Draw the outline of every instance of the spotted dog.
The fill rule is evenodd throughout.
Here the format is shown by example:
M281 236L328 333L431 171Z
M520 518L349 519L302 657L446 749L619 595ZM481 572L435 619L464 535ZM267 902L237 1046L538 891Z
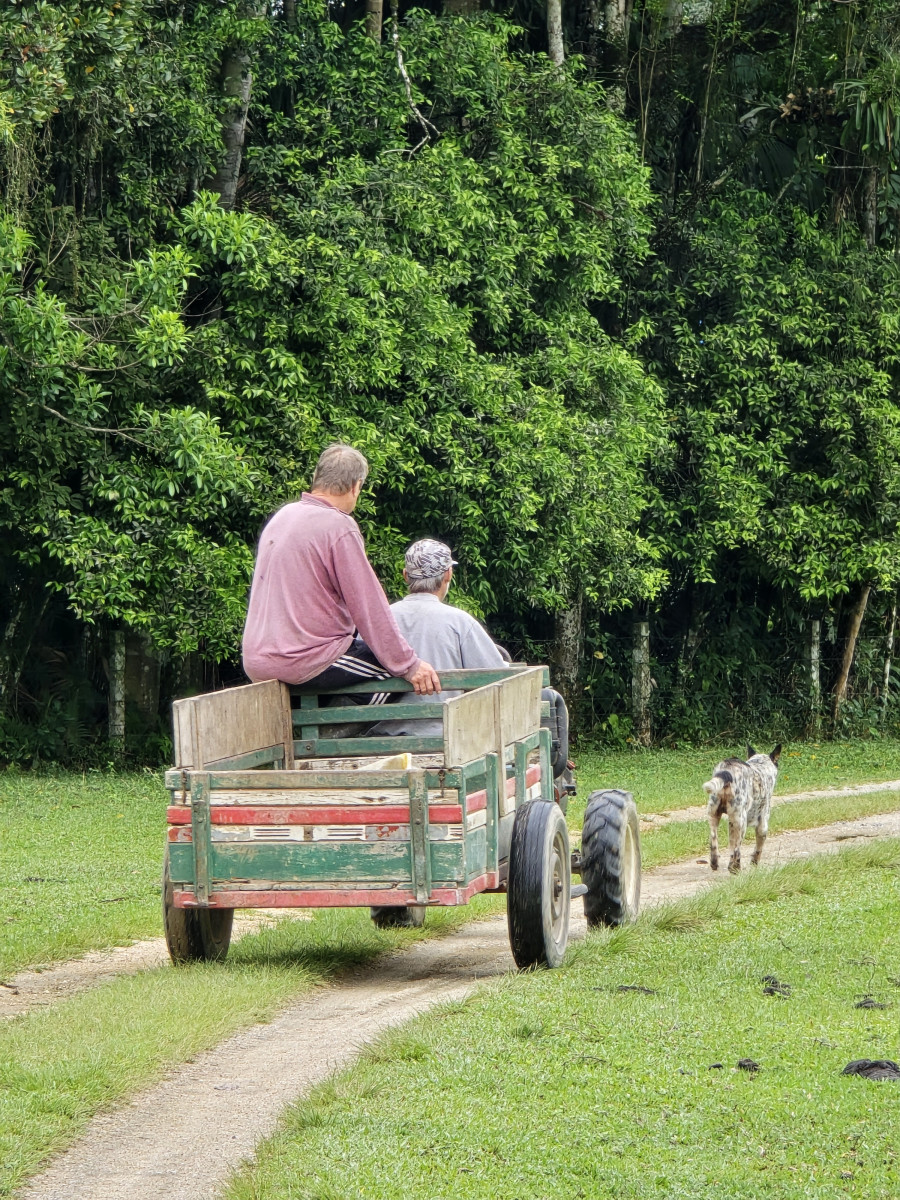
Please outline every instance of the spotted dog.
M730 873L739 872L741 865L741 844L749 826L754 826L756 833L756 847L751 859L752 864L758 864L767 835L772 796L782 747L779 743L770 755L757 753L752 746L748 746L748 762L733 758L718 762L711 780L703 784L704 790L709 794L708 811L710 826L710 865L712 870L718 870L718 829L721 818L727 813L729 824Z

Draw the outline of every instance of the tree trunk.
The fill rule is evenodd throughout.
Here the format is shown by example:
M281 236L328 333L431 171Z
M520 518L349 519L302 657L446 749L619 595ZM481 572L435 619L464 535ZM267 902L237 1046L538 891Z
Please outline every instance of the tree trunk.
M833 691L833 722L836 727L840 717L841 707L846 697L848 683L860 628L864 617L872 585L867 584L863 589L857 602L852 611L839 675Z
M563 39L561 0L547 0L547 21L548 53L550 58L557 66L561 66L564 62L565 57Z
M207 179L204 184L207 189L218 193L221 207L231 211L234 207L241 166L252 80L249 55L244 51L235 49L227 54L222 62L221 79L223 94L233 101L222 118L222 133L226 152L224 161L213 176Z
M472 15L478 12L480 8L480 0L444 0L443 12L447 15Z
M125 696L139 718L145 733L153 731L156 727L159 713L160 673L160 661L159 656L149 637L143 633L130 632L126 637Z
M895 595L892 605L889 627L885 647L885 657L883 677L882 700L882 713L881 720L883 725L887 715L892 661L897 615L897 599Z
M875 248L877 233L877 197L878 173L877 168L871 167L866 169L864 180L863 215L863 232L867 247L871 250Z
M283 14L286 22L290 29L296 27L296 0L283 0Z
M125 692L126 648L125 633L123 629L113 629L110 635L108 726L109 740L124 749L125 731Z
M550 656L553 673L551 682L562 694L570 711L570 721L574 722L576 715L576 702L578 698L578 683L581 654L583 597L579 589L569 607L556 613L554 619L554 638Z
M366 34L380 45L382 38L383 14L383 0L366 0Z
M630 28L632 9L632 0L609 0L604 6L604 22L606 37L610 42L627 44Z
M640 745L649 746L651 738L650 713L651 680L650 669L650 640L649 621L642 615L633 622L632 720L635 739Z
M821 697L821 619L815 617L810 623L809 660L809 704L810 708L809 735L814 738L818 736L820 731Z

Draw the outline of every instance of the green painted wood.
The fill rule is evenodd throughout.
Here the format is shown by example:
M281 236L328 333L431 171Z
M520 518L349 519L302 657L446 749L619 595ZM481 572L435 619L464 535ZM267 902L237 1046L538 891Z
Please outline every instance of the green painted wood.
M505 774L499 754L486 755L487 773L487 798L485 834L486 838L486 869L496 871L498 867L498 841L499 801L501 790L505 783Z
M444 690L470 690L501 681L533 667L527 664L510 664L504 668L450 670L438 672ZM305 695L352 694L371 694L375 692L400 692L412 690L412 685L402 679L391 678L385 680L371 681L341 686L327 691L320 689L307 689L302 685L291 687L292 701L298 701ZM549 669L544 665L543 686L549 686Z
M202 904L208 903L210 883L210 847L211 843L210 830L209 774L205 772L191 773L191 808L192 842L194 857L194 877L196 899Z
M541 772L541 797L552 801L554 794L551 761L551 738L550 729L542 728L539 732L540 741L539 745Z
M356 721L367 724L377 720L413 719L431 719L443 717L444 705L440 700L420 703L400 703L374 706L366 705L354 705L339 707L311 707L293 711L294 728L303 725L303 738L317 735L314 726ZM316 697L303 697L304 701L308 699L314 701ZM312 732L306 733L306 727L312 727Z
M300 738L305 739L315 739L318 733L317 722L310 720L310 712L319 712L317 699L316 695L305 695L300 698L301 716L299 722L294 718L294 729L299 726Z
M279 745L229 757L206 764L206 769L215 771L248 770L268 765L282 767L284 760L284 745ZM165 786L171 789L182 788L182 769L172 769L165 773Z
M310 744L308 740L295 740L295 755L301 758L314 757L338 757L347 756L386 755L405 752L416 753L437 753L443 750L443 737L396 736L392 737L382 737L329 739L319 738Z
M408 788L407 770L336 770L316 770L225 772L209 772L209 785L212 790L247 791L270 789L286 792L325 789L373 789ZM426 782L429 789L454 788L460 787L461 777L459 771L426 770ZM177 776L172 790L181 793L181 771L170 773ZM193 773L188 772L189 782Z
M431 860L428 850L428 796L424 770L409 769L408 773L409 781L410 831L412 854L412 884L418 903L423 903L429 898L431 890Z
M234 881L237 887L241 882L267 880L278 883L295 882L322 884L356 882L412 883L409 852L411 843L386 843L298 843L287 847L264 844L252 847L254 851L279 851L286 848L292 851L291 862L274 862L274 855L254 855L253 872L246 870L247 857L242 855L221 855L217 852L227 844L215 843L212 878L214 888ZM470 848L457 841L428 842L432 886L461 886L485 871L485 846L484 829L469 834ZM176 884L192 885L194 880L192 845L188 843L171 843L169 847L171 880ZM377 853L346 854L347 850Z
M210 878L213 888L223 886L224 881L268 881L283 883L323 884L353 882L367 882L412 883L410 842L378 842L228 843L213 843L210 856Z
M429 842L429 854L432 888L439 886L464 886L467 881L466 858L464 844L460 842ZM469 878L474 877L470 873Z
M486 827L481 827L470 832L467 840L464 867L464 880L468 882L491 869L491 862L488 852Z
M194 858L193 845L189 843L168 843L170 878L174 884L193 884L194 878Z
M515 749L515 804L517 808L525 802L527 796L526 777L528 761L530 750L525 741L516 742Z

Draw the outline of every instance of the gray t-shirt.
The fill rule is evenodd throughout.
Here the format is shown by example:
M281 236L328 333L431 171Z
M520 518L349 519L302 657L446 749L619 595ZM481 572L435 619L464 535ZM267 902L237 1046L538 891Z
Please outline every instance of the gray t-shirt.
M412 593L390 606L400 632L421 660L431 663L437 671L499 667L506 666L504 658L482 625L467 612L441 601L432 593ZM441 736L443 723L438 719L406 720L382 721L369 731L369 736L391 735ZM446 701L463 693L455 690L448 690L432 696L402 693L402 703Z

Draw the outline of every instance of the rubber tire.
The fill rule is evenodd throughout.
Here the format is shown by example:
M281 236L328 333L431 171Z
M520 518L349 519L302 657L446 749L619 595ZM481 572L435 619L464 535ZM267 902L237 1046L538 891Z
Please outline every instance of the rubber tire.
M581 857L581 877L588 890L583 899L585 916L589 927L621 925L635 920L639 912L641 883L641 858L639 824L637 812L631 793L616 790L594 791L588 799L583 823Z
M553 688L543 688L541 694L542 700L549 703L550 711L548 715L541 717L541 727L550 729L551 737L551 767L554 779L560 778L567 769L569 753L569 724L568 711L563 696Z
M557 968L563 961L568 939L571 896L571 858L565 817L559 806L552 801L534 800L520 805L516 811L509 856L507 914L510 946L516 965L521 969L540 967Z
M373 906L370 911L371 918L375 926L382 929L395 928L420 928L424 925L426 908L423 904L411 906Z
M169 853L167 847L164 858L162 889L163 921L165 938L171 961L177 965L197 961L225 961L230 944L234 914L234 909L184 909L175 907L173 901L173 889L169 869Z

